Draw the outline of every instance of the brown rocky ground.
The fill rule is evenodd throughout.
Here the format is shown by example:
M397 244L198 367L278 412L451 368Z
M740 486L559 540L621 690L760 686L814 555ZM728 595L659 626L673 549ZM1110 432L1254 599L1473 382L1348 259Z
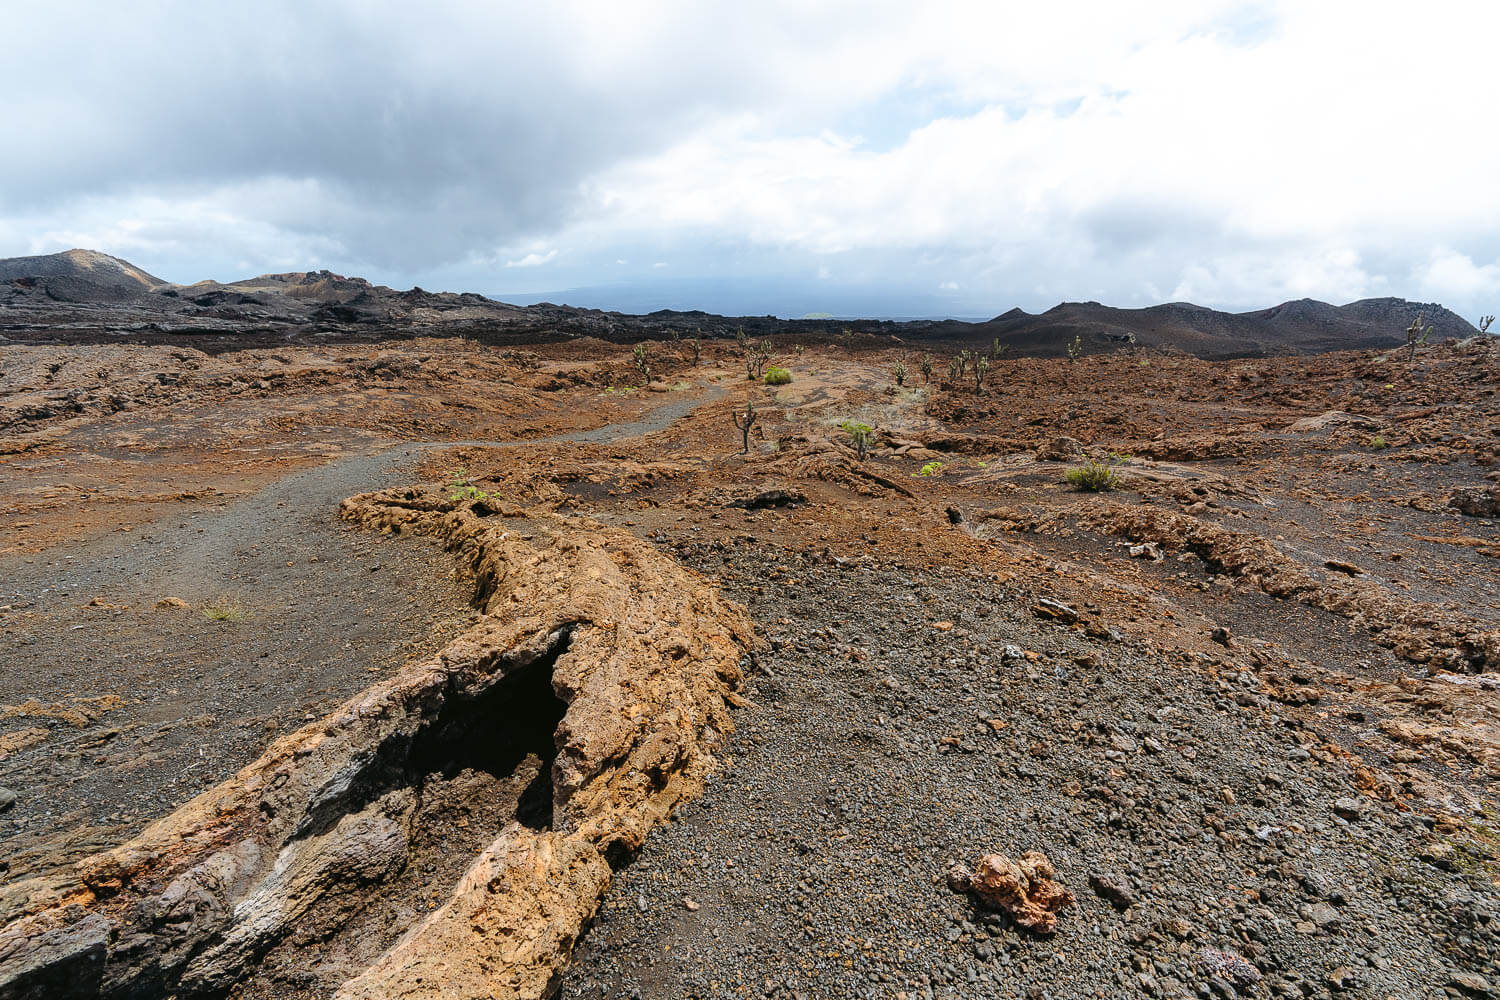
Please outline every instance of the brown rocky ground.
M658 380L638 390L628 350L588 339L502 351L458 339L197 350L186 346L6 345L0 382L0 784L15 794L0 814L0 995L507 996L1474 996L1500 990L1495 779L1500 776L1500 520L1496 520L1500 351L1485 341L1425 347L1415 362L1371 352L1210 363L1156 352L993 363L984 388L891 379L897 352L778 343L791 385L750 385L732 343L712 342L696 367L677 344L651 344ZM946 888L952 863L1041 850L1076 900L1042 937ZM1081 494L1062 481L1066 469L1116 453L1119 489ZM728 411L749 397L760 415L744 456ZM852 419L876 429L872 455L861 463L839 425Z

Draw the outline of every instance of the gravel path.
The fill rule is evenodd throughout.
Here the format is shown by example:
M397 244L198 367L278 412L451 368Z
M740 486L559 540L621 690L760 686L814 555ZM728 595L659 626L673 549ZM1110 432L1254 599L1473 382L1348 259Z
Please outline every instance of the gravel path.
M353 494L402 483L426 451L468 445L500 446L532 442L417 442L342 458L286 477L248 498L219 509L170 517L134 531L111 533L66 550L0 560L0 740L11 739L10 752L0 752L0 786L16 792L15 804L0 813L0 884L58 869L85 855L115 844L254 759L273 737L316 717L408 659L437 650L472 620L467 586L454 579L452 560L428 539L388 539L352 528L337 519L338 502ZM720 393L711 392L658 405L638 419L543 440L607 442L659 430ZM202 611L216 605L232 620L210 620ZM156 608L163 598L177 598L187 606Z

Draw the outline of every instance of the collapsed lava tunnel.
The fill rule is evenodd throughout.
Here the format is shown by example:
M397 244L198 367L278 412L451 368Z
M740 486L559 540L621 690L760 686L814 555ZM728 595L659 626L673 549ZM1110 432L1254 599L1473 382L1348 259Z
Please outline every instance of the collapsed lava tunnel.
M730 728L741 657L754 642L749 620L706 582L622 532L545 512L528 514L525 537L436 493L415 495L407 489L346 500L342 515L376 529L435 534L470 560L485 610L476 624L435 656L409 664L323 717L274 742L260 759L143 831L135 840L82 862L75 877L20 885L0 902L0 1000L58 997L330 997L538 997L546 994L611 880L610 858L635 850L678 804L700 794L718 741Z

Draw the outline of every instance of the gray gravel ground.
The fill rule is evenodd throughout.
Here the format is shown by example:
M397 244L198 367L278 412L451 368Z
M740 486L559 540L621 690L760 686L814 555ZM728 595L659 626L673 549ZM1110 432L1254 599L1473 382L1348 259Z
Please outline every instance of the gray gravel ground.
M1483 878L1438 870L1414 856L1427 829L1422 819L1360 796L1345 762L1325 756L1305 724L1254 693L1256 678L1191 656L1172 660L1114 639L1097 640L1031 615L1032 599L975 576L828 560L746 546L679 546L677 555L722 583L764 625L769 644L728 751L734 764L621 870L561 989L563 997L1113 997L1117 996L1422 997L1475 996L1500 987L1500 895ZM1052 938L1034 935L948 891L943 876L954 860L1045 851L1077 899Z
M354 492L401 480L415 453L399 449L354 457L288 476L254 496L216 511L167 518L129 533L112 533L59 553L7 559L0 569L0 702L22 709L0 720L0 734L43 727L46 739L0 760L0 784L17 792L17 803L0 818L0 883L33 875L119 841L254 759L272 738L327 710L411 656L439 648L471 619L468 588L452 578L453 560L429 540L387 540L344 524L337 517L337 502ZM201 607L222 600L237 610L240 621L210 621ZM25 712L27 702L80 712L70 719ZM187 608L155 608L167 596L185 600Z
M454 562L431 538L385 538L340 522L337 504L354 494L410 481L417 461L429 450L507 442L417 442L348 456L284 477L252 496L218 509L185 514L35 556L0 558L0 737L43 729L46 737L13 753L0 752L0 845L0 886L65 867L83 856L113 846L255 759L274 737L317 717L411 657L436 651L473 620L469 584L453 579ZM722 393L712 388L706 393L668 397L633 420L539 440L600 442L657 431ZM209 603L224 603L244 620L211 621L201 611ZM157 609L161 598L180 598L188 607Z

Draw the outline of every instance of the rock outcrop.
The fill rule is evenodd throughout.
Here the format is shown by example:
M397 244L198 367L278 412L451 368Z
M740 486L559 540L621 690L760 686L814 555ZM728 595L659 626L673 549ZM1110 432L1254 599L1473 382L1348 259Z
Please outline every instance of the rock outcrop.
M699 795L737 695L740 659L753 640L747 618L699 578L629 536L581 519L450 502L441 493L405 490L354 497L342 506L343 517L382 531L437 534L474 574L480 622L442 651L370 687L330 715L276 741L260 759L119 847L84 862L76 877L12 885L0 900L0 1000L57 996L212 995L241 982L278 945L331 941L405 872L416 853L441 849L426 842L427 813L443 796L510 817L438 907L413 926L365 928L345 952L372 960L321 965L322 987L345 996L537 997L545 994L611 878L610 861L632 853L678 804Z

